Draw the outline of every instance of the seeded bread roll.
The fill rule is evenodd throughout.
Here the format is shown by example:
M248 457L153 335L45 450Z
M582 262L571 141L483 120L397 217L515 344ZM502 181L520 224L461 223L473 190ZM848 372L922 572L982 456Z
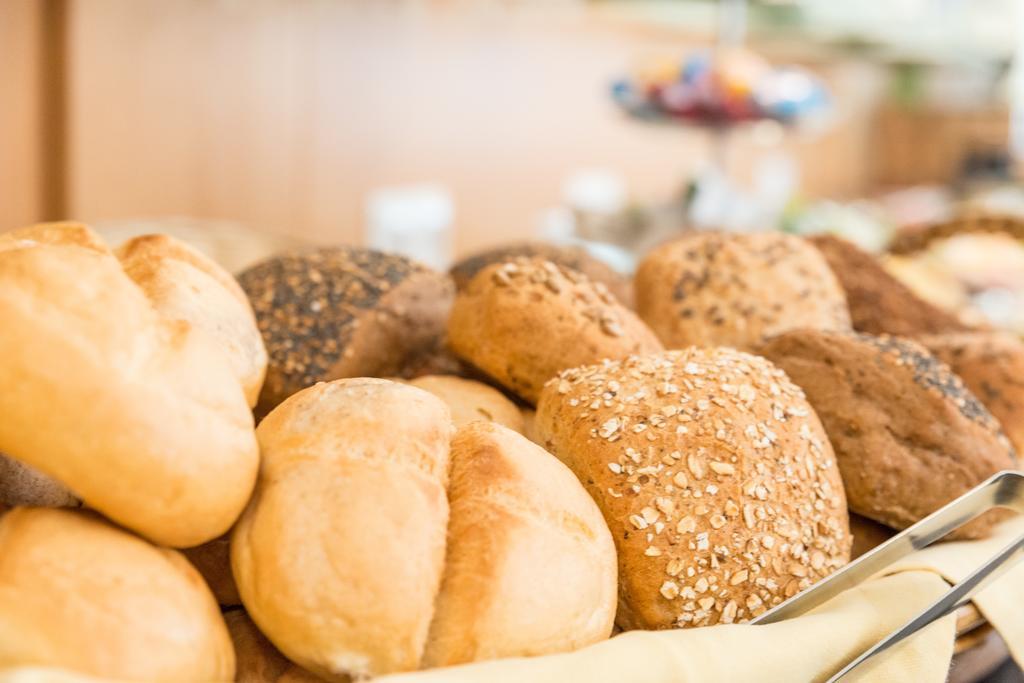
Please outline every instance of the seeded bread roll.
M18 508L0 516L0 668L30 666L63 668L107 679L142 681L233 681L235 662L230 639L216 603L198 574L179 553L152 545L88 513L46 508Z
M660 350L661 346L654 334L631 312L616 301L602 284L594 283L578 272L541 259L519 258L511 262L490 265L479 272L456 298L449 323L449 344L455 353L531 404L535 403L545 382L564 368Z
M603 284L619 302L632 309L633 304L633 291L630 279L619 273L603 261L594 257L585 249L580 247L539 242L525 242L506 245L486 250L460 260L451 268L450 273L458 291L462 291L479 271L495 263L504 263L520 257L538 257L581 273L588 277L591 281Z
M232 542L232 566L242 600L258 628L292 661L332 681L417 669L424 647L443 568L448 510L446 491L450 438L454 430L445 404L425 391L385 380L349 379L314 386L290 397L262 421L257 431L262 453L261 475L253 500L234 530Z
M0 247L0 317L6 329L0 340L0 450L61 483L93 509L160 544L181 547L199 544L224 533L239 515L252 490L259 462L252 416L236 374L210 339L187 323L162 317L109 252L98 248L99 238L86 238L81 226L62 227L51 225L23 231Z
M51 477L28 465L0 453L0 503L12 506L55 507L78 507L82 503L69 489Z
M574 470L600 507L616 541L619 564L619 625L627 629L699 626L747 621L848 562L851 542L842 482L825 432L798 387L766 360L728 348L691 348L566 370L546 385L538 407L537 427L547 447Z
M233 645L236 661L235 683L276 683L291 664L266 638L249 618L243 609L227 611L224 617Z
M795 327L812 327L826 329L850 329L850 320L842 290L821 255L803 239L787 234L772 232L749 234L696 233L653 249L640 263L636 276L637 312L668 348L722 345L749 350L763 338Z
M441 399L449 408L455 427L459 428L473 421L485 420L495 422L519 433L524 433L524 420L520 409L499 391L483 383L454 376L429 375L410 380L408 384L424 390Z
M961 378L966 386L989 410L999 422L1017 452L1024 450L1024 343L1019 339L1006 333L978 331L924 336L918 340L938 358L950 366L954 373Z
M825 258L838 279L845 293L854 329L874 334L890 334L908 337L936 333L969 329L952 315L937 308L919 297L887 271L876 258L847 241L831 235L820 235L810 239Z
M451 451L450 514L445 570L423 661L425 667L452 665L485 659L539 655L566 651L609 638L615 614L617 581L614 543L600 512L571 472L544 450L518 434L494 423L477 421L461 428L453 439Z
M837 456L851 510L896 529L906 528L998 471L1015 467L1015 453L990 412L966 389L960 379L921 345L895 337L796 329L767 341L759 352L785 370L795 383L802 387L826 429ZM959 538L984 536L994 518L988 515L956 532Z
M294 393L317 382L347 377L398 375L412 358L440 344L454 291L450 278L402 257L354 247L339 247L277 256L240 273L239 281L252 303L270 359L266 380L257 410L261 416Z
M182 550L182 554L187 558L202 576L211 590L218 603L224 607L234 607L242 604L231 569L230 558L230 536L227 534L198 546Z
M250 304L236 281L218 265L190 246L167 235L145 235L130 240L115 251L126 273L143 291L160 314L171 319L185 321L212 338L217 347L221 349L239 378L250 406L255 405L266 372L267 356Z

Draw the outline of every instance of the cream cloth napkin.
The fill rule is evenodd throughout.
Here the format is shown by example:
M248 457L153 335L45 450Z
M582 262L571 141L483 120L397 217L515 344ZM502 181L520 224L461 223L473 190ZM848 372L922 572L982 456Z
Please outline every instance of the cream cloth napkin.
M823 680L939 597L949 586L933 572L911 571L877 578L844 593L809 614L793 620L765 626L732 625L695 629L629 632L571 653L532 658L515 658L385 677L374 680L386 683L562 683L577 681L591 683L709 683L720 681L798 682ZM955 624L952 617L942 620L896 648L850 680L919 683L945 682L952 656Z

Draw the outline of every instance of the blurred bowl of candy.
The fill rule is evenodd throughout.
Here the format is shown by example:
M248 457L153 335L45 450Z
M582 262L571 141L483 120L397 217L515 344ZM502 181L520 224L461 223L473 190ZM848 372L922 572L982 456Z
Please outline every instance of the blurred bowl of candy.
M790 124L804 117L822 113L829 105L828 91L820 79L807 71L795 66L774 67L756 54L745 48L694 52L681 61L661 59L644 64L631 75L612 84L612 98L629 114L640 118L712 125L720 125L769 119Z

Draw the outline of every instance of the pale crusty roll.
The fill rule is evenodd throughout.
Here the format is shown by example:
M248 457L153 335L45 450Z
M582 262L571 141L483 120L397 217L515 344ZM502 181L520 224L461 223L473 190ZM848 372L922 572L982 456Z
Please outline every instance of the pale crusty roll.
M424 390L440 398L449 407L454 425L458 428L477 420L493 421L519 433L524 433L524 418L519 408L499 391L490 386L476 381L448 375L428 375L409 380L408 384Z
M493 423L477 421L461 428L453 439L451 453L450 516L444 577L424 657L423 666L445 666L485 659L537 655L572 650L607 638L611 632L616 606L617 574L613 541L599 510L570 470L544 450L517 433Z
M531 404L535 403L545 382L564 368L660 350L662 345L646 325L611 295L606 288L578 272L539 258L518 258L509 262L490 265L476 274L465 288L457 294L448 325L449 345L455 353Z
M254 406L261 390L267 366L267 354L249 301L237 282L218 265L190 246L167 235L145 235L130 240L117 249L116 253L125 271L142 289L160 314L172 319L186 321L198 330L210 335L218 348L222 350L239 378L250 406Z
M44 508L18 508L0 516L0 668L31 666L62 668L108 679L144 681L232 681L236 669L230 638L213 597L195 570L175 551L158 548L85 512Z
M797 327L850 329L850 316L843 291L822 255L810 244L799 237L775 232L744 234L713 233L696 233L660 246L645 256L638 267L635 284L638 314L655 332L667 348L720 345L749 350L764 337Z
M259 629L291 660L331 681L417 668L427 636L444 561L448 503L445 493L452 426L449 411L439 399L414 387L377 379L350 379L315 385L294 395L265 417L257 431L263 459L256 493L232 535L232 566L242 601Z
M546 385L537 410L537 428L546 446L573 470L601 508L617 545L620 581L618 623L626 629L699 626L744 621L783 601L848 562L851 542L843 486L831 447L819 420L800 391L783 372L762 358L723 348L691 348L566 370Z
M264 637L242 608L225 612L224 617L233 645L236 661L235 683L276 683L288 668L293 665Z
M0 317L8 331L0 339L0 450L64 484L87 504L121 524L161 544L180 547L198 544L224 533L242 510L255 482L258 455L251 414L236 375L208 339L187 324L162 317L109 253L95 246L79 225L66 229L68 239L60 241L62 229L51 225L20 231L17 239L5 238L0 249Z

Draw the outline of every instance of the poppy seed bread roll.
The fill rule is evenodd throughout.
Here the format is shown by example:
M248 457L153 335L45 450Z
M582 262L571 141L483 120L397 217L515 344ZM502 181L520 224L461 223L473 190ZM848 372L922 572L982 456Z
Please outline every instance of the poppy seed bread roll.
M96 248L78 225L69 227L67 240L59 239L60 227L48 226L37 231L44 239L28 239L25 234L0 246L0 317L9 330L0 336L0 451L58 481L89 506L122 525L162 545L187 548L223 534L240 514L255 484L258 456L252 416L237 376L209 338L184 321L163 318L110 252Z
M529 403L535 403L545 382L563 369L583 364L661 350L661 344L647 326L613 297L604 286L575 271L538 258L518 258L510 262L493 264L478 272L464 289L457 294L448 325L449 345L456 354Z
M257 427L262 456L260 479L252 501L233 532L231 548L234 575L245 609L267 638L293 662L331 681L417 669L424 647L443 568L448 510L446 494L450 439L454 430L447 407L430 393L405 385L377 379L346 379L315 385L292 396L270 413Z
M851 542L843 486L829 441L802 392L777 368L764 359L727 348L690 348L566 370L546 385L537 410L537 429L545 445L573 470L600 507L616 541L619 565L619 606L617 623L625 629L703 626L746 621L787 599L848 562Z
M619 302L629 308L633 307L633 295L632 284L629 278L616 271L605 262L593 256L585 248L568 245L558 245L541 242L525 242L505 245L485 250L462 259L450 268L450 272L457 290L462 291L479 271L495 263L504 263L520 257L541 258L581 273L594 282L603 284Z
M45 508L18 508L0 516L0 668L31 666L62 668L105 679L178 683L182 681L233 681L235 669L233 648L218 606L199 575L178 552L154 546L86 512Z
M572 650L608 638L615 616L617 581L614 543L599 510L569 469L525 437L494 423L479 421L460 427L451 444L450 514L445 569L423 661L425 667L446 666L486 659L540 655Z
M949 368L917 343L896 337L814 330L794 330L768 340L758 351L784 370L803 389L825 427L836 453L851 511L896 529L905 529L999 471L1015 467L1015 454L995 419ZM984 536L998 515L989 513L953 533L958 538Z
M406 365L426 351L439 347L453 296L453 286L449 277L397 255L353 247L336 247L279 255L249 268L237 277L251 302L269 355L269 367L257 411L262 416L289 396L318 382L348 377L381 377L401 375Z
M850 329L850 320L843 291L821 254L802 238L777 232L730 234L710 232L693 234L665 244L649 252L639 264L635 283L638 313L668 348L720 345L749 350L763 338L793 328Z
M126 273L145 293L160 314L171 319L187 321L196 329L208 334L218 348L222 350L238 377L250 406L254 406L262 386L267 364L267 355L249 302L237 282L218 265L190 246L168 235L146 235L131 239L115 251Z

